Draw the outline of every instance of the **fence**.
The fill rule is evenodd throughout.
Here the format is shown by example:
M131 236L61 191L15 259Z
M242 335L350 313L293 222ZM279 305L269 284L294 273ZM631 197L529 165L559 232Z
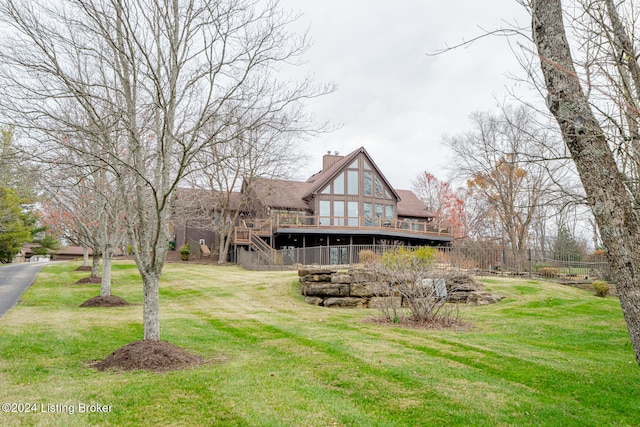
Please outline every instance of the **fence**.
M326 246L316 247L283 249L276 251L275 261L271 262L259 252L251 251L247 251L243 249L239 249L237 258L239 264L248 269L256 270L279 269L286 269L301 265L310 265L340 267L349 267L355 264L361 263L360 255L361 251L368 250L379 254L394 247L383 245L355 245L347 246Z
M478 275L506 275L532 277L545 277L569 280L609 280L610 276L609 264L603 256L581 258L573 254L546 253L532 250L516 251L509 249L493 247L461 247L433 247L438 251L437 262L440 267L468 271ZM255 270L273 270L297 268L302 265L329 266L336 268L347 268L362 263L361 254L380 254L396 247L384 245L349 245L283 249L275 252L274 262L256 252L239 249L236 261L245 268Z

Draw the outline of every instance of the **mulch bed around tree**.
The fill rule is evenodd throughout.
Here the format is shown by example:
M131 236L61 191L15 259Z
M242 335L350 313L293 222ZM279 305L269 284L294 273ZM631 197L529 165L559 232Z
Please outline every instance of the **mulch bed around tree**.
M91 298L80 305L80 307L110 307L127 306L131 304L125 300L115 295L105 296L106 297L99 296Z
M129 344L115 351L105 359L91 366L101 371L110 369L130 371L137 370L146 370L156 372L164 372L183 369L201 365L205 362L200 356L192 355L183 349L165 341L140 340Z
M382 317L374 317L363 320L364 322L378 325L387 326L399 327L411 329L443 330L466 331L472 329L473 326L469 323L455 319L442 319L431 322L423 322L410 319L404 319L396 323Z
M89 277L78 280L77 282L75 282L76 285L89 284L100 284L101 282L101 277Z
M81 266L77 268L76 267L75 271L92 271L92 267L90 266Z

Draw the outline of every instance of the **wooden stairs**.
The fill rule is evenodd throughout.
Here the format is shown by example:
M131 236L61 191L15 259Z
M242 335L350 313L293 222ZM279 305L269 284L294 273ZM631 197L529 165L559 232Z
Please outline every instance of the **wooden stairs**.
M252 222L243 220L240 226L237 226L234 231L234 244L247 245L254 251L260 254L261 258L269 264L276 264L276 250L269 245L262 237L272 237L272 228L271 221L258 221Z

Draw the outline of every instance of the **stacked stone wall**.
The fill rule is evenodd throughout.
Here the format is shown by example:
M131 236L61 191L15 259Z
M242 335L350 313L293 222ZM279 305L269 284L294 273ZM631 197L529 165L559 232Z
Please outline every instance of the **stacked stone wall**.
M340 272L336 270L322 269L300 269L298 272L301 284L301 293L305 298L306 302L310 304L327 307L374 308L381 298L388 298L389 296L380 295L376 293L376 289L381 289L380 283L385 283L372 271L364 269L353 269L346 272ZM483 285L477 282L470 275L456 275L445 280L449 302L464 303L471 305L484 305L497 302L504 297L486 292Z

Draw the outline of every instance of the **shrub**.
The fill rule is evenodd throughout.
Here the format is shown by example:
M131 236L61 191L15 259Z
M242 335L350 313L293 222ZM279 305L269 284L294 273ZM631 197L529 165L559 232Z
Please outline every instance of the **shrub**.
M190 253L190 248L188 244L184 244L180 249L180 254L181 260L186 261L190 260L189 259Z
M395 323L416 322L424 325L448 327L459 324L457 317L457 310L450 309L444 306L449 297L442 294L442 290L435 286L436 280L446 278L447 273L436 268L437 251L429 247L411 248L400 247L386 252L380 257L380 261L372 265L377 277L382 278L375 285L373 290L376 297L375 305L386 320Z
M542 267L537 270L538 274L544 277L549 277L553 278L558 277L558 270L557 268L549 267Z
M595 281L591 284L595 292L595 295L601 297L605 297L609 294L610 290L610 287L606 281Z
M416 270L431 269L432 266L437 256L436 250L432 248L423 246L415 249L403 247L384 252L381 258L381 261L384 267L391 270L395 270L412 269Z
M360 262L361 262L365 264L371 264L377 262L380 258L379 254L378 254L372 250L361 250L359 253Z

